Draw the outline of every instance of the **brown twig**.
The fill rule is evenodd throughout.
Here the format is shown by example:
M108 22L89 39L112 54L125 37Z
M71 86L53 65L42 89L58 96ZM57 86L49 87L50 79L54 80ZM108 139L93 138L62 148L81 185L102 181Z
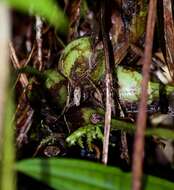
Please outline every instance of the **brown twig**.
M120 158L124 160L128 163L130 163L130 159L128 149L128 145L127 141L126 132L125 131L121 131L121 153Z
M14 48L12 42L9 43L10 53L10 57L13 65L15 69L20 69L21 67L21 65L20 64ZM20 74L20 75L19 79L21 84L23 88L26 88L28 84L28 80L26 74Z
M155 63L156 68L157 67L161 67L161 68L165 66L165 64L162 59L161 59L155 55L152 55L152 63ZM139 47L133 44L130 44L130 47L133 52L137 55L141 57L145 56L144 55L143 49L142 49ZM142 64L142 61L141 61L137 64Z
M141 97L139 107L138 116L136 125L136 129L134 145L133 162L133 168L132 166L133 174L133 180L132 189L135 190L140 190L141 186L142 172L143 174L142 168L143 162L144 142L144 134L146 126L147 113L147 106L148 90L147 92L148 87L148 83L150 76L149 74L152 55L153 37L155 24L157 0L150 0L149 5L146 33L145 46L144 56L142 61L143 63L143 69L142 67L143 76L141 88Z
M105 17L106 1L104 1L101 7L101 19L100 17L101 23L101 28L103 44L104 48L105 62L105 76L106 94L106 103L105 120L104 134L103 149L102 162L105 164L107 164L108 158L109 138L111 124L111 120L112 102L112 95L111 91L112 87L112 76L110 66L110 62L109 47L108 43L109 39L109 37L106 31L105 30L105 20L104 22Z
M172 10L172 1L170 0L163 0L163 7L164 23L164 34L165 40L166 58L167 64L169 68L169 72L170 71L174 81L174 34L174 24Z
M28 109L27 116L28 116L26 120L25 121L25 122L20 130L19 134L17 138L17 146L20 147L22 146L22 142L26 140L27 138L27 134L32 124L33 115L34 113L33 109L29 109L31 108L28 106L29 110Z
M163 58L159 57L157 54L153 56L152 57L151 71L155 72L152 74L156 75L156 76L163 84L167 84L173 81L171 73L169 69L166 64L166 63ZM144 56L143 50L142 49L138 47L133 44L130 45L132 51L136 53L136 55L140 55L138 56L142 57ZM140 64L141 65L142 63L141 58L140 61L136 64Z
M31 52L32 48L32 23L29 23L27 27L26 36L26 42L25 43L26 49L28 53Z
M70 3L68 3L67 10L68 16L69 14L69 19L70 23L69 25L68 40L69 42L78 37L78 29L80 21L81 10L81 6L82 2L81 0L75 0Z

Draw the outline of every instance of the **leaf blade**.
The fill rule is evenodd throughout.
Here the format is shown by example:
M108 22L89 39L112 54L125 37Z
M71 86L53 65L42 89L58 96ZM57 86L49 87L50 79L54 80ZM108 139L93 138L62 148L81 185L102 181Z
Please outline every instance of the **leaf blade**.
M106 166L96 163L88 162L88 161L64 159L50 159L46 160L38 159L29 159L31 160L26 160L16 163L16 170L24 173L46 183L52 187L58 189L73 190L75 185L77 190L119 190L123 189L125 190L129 190L131 186L131 173L126 173L117 168ZM160 190L164 189L167 190L172 190L174 187L174 183L158 178L150 176L145 176L145 189L150 190L156 188Z
M60 7L52 0L36 0L38 1L32 0L5 0L7 1L1 0L3 1L13 8L23 12L29 12L35 15L36 14L37 14L45 18L46 18L47 21L55 27L61 32L65 32L67 31L68 21L66 17Z

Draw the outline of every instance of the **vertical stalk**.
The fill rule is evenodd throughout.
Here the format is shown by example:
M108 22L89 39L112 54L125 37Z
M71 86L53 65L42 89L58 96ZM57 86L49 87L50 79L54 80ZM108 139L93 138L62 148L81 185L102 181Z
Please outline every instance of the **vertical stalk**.
M1 62L0 67L1 65L0 74L0 190L15 190L14 167L14 157L15 153L14 151L13 132L14 129L12 124L14 111L13 107L13 103L12 94L10 93L11 89L9 89L9 53L8 46L10 39L10 25L11 27L10 18L10 14L8 9L5 4L1 3L0 4L0 24L1 28L0 33L0 60Z
M112 91L111 93L112 85L112 76L110 62L109 46L108 41L109 43L109 38L108 34L106 30L106 17L105 19L106 14L107 2L108 1L104 0L104 2L101 2L101 19L100 17L101 25L101 29L103 45L104 49L105 65L105 79L106 97L106 106L105 117L104 136L103 147L102 162L107 165L108 157L109 141L109 137L111 125L111 121L112 103L113 103L112 96Z
M9 57L8 50L8 44L10 37L10 19L8 10L6 6L2 3L0 3L0 27L1 25L0 34L0 62L1 60L0 68L1 66L0 73L0 161L2 158L2 148L3 126L4 112L5 104L6 92L8 80L8 72L9 74L8 61Z
M164 25L164 29L165 47L166 61L168 66L170 70L170 75L171 73L173 80L174 78L174 34L174 23L172 11L172 1L170 0L163 0L163 9Z
M38 69L41 71L43 67L42 54L42 30L43 24L42 20L40 16L36 16L36 38L37 46L38 50L37 48L38 60Z
M147 111L148 90L148 84L150 76L149 71L150 73L150 67L152 56L152 52L153 40L155 24L157 0L150 0L149 5L147 23L146 34L145 43L145 47L144 56L142 62L143 67L142 69L143 77L141 87L141 95L139 107L138 116L136 124L136 129L134 145L133 162L133 169L132 167L133 173L133 180L132 189L135 190L140 190L141 188L141 183L143 172L143 163L144 143L144 136L146 127Z

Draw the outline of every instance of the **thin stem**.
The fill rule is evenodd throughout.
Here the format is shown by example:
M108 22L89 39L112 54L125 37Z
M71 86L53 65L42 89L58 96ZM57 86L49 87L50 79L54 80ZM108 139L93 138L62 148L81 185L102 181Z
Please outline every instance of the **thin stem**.
M142 60L143 69L142 67L143 76L141 88L141 97L139 107L138 116L136 124L136 131L134 144L133 163L133 169L132 167L133 173L133 180L132 189L135 190L140 190L141 186L141 182L143 171L142 173L143 167L143 162L144 142L144 136L146 127L147 111L147 106L148 92L147 92L150 75L149 76L150 67L152 56L152 52L153 40L155 23L156 13L157 0L150 0L149 4L149 8L147 22L145 46L144 56Z
M8 84L9 72L9 66L8 62L9 60L8 45L10 38L10 18L8 9L2 2L0 5L0 24L2 28L1 27L0 34L0 58L1 62L0 77L0 117L0 161L2 157L2 153L1 151L3 140L3 128L4 110L5 106L6 92Z
M42 30L43 24L42 20L40 16L36 16L36 38L38 50L37 54L38 52L38 60L39 68L37 69L42 70L43 65L42 56Z
M13 65L15 69L20 69L21 67L20 63L19 62L18 58L16 54L16 52L13 46L12 42L10 42L9 45L10 51L10 55L12 62ZM21 84L23 88L27 87L28 83L28 80L26 74L21 74L19 78Z
M104 19L105 17L106 1L104 1L101 8L101 28L103 44L104 48L105 62L105 77L106 95L106 103L105 120L104 134L103 149L102 162L107 165L108 157L109 141L109 137L111 125L111 120L112 102L112 95L111 91L112 87L112 76L110 66L110 62L109 47L108 43L109 39L109 37L106 31L105 30L105 23Z

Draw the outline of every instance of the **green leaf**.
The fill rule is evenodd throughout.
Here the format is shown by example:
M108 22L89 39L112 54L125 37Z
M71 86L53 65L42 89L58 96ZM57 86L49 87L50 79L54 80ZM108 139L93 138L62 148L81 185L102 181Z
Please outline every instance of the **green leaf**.
M160 128L147 128L145 132L145 135L148 136L156 136L160 138L169 139L174 140L174 131L170 129ZM134 131L135 133L136 127L134 124L123 121L118 120L114 119L112 119L111 124L112 122L112 126L111 130L122 130L128 133L132 133L133 135Z
M153 136L153 135L161 138L174 140L174 131L169 129L159 128L150 128L152 129L147 129L145 134L148 136Z
M48 184L51 187L57 190L75 190L73 189L80 190L130 190L131 186L131 173L124 172L117 168L102 165L98 163L93 163L88 161L65 159L31 159L18 162L16 165L16 170L22 172L36 179ZM174 190L174 183L170 182L166 180L151 176L144 176L143 181L144 190L152 190L156 189L161 190Z
M3 1L10 5L11 7L23 12L30 12L30 14L35 14L39 15L43 17L51 24L57 28L61 32L66 32L68 24L67 19L60 7L52 0L1 0L3 3Z

